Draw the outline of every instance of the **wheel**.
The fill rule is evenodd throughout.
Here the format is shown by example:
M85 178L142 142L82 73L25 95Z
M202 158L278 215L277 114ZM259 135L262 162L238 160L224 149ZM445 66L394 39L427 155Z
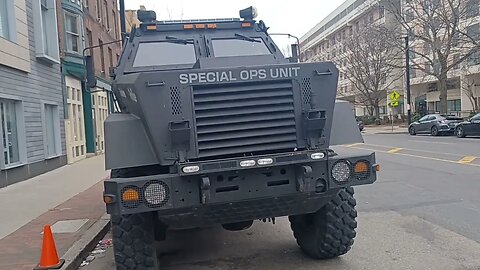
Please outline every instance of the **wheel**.
M461 127L457 127L455 131L455 133L458 138L462 138L466 137L466 135L463 128L460 126Z
M340 190L333 199L317 212L310 214L291 216L289 218L293 232L298 244L304 253L315 259L325 259L337 257L348 252L353 244L356 234L355 230L357 226L356 218L357 214L355 209L356 201L354 198L354 192L353 188L349 187Z
M120 215L111 215L111 222L112 238L114 249L114 254L116 266L118 270L129 269L140 269L151 270L158 269L158 262L154 242L157 235L155 229L154 216L152 212L146 213L118 216ZM111 170L111 178L134 177L144 175L148 175L152 170L157 170L152 167L141 167L137 168L117 169Z
M153 270L158 268L158 264L156 252L154 245L154 225L152 213L141 213L143 214L138 214L119 216L111 215L112 236L114 251L115 263L118 270L137 269Z
M433 136L437 136L439 135L438 128L436 126L432 126L431 131L431 135Z
M409 129L409 134L412 135L416 135L416 132L414 127L412 125Z

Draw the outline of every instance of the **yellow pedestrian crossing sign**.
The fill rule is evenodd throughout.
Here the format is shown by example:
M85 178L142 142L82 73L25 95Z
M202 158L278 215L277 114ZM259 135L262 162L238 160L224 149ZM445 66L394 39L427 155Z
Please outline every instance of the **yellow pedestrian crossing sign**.
M400 98L400 94L396 91L392 91L389 95L390 100L392 101L396 101ZM397 105L398 107L398 104Z

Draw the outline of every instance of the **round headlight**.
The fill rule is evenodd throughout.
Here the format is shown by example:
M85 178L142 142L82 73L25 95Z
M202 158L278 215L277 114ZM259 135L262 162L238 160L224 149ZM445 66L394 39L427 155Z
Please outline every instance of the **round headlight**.
M343 183L348 181L350 178L351 171L349 163L346 161L337 161L332 168L332 176L335 181Z
M149 204L154 205L158 205L163 203L168 199L167 196L167 189L165 185L160 183L153 183L148 185L147 185L144 192L144 198Z

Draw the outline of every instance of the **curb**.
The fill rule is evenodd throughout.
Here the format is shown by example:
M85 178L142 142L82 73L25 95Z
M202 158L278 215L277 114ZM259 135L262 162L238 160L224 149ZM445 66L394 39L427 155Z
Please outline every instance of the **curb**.
M408 131L404 131L392 132L384 131L386 132L377 132L373 134L409 134Z
M61 270L73 270L78 269L84 258L97 244L106 234L110 228L110 220L109 215L105 213L102 217L93 224L82 236L82 237L73 244L61 258L65 260L65 264L62 266Z

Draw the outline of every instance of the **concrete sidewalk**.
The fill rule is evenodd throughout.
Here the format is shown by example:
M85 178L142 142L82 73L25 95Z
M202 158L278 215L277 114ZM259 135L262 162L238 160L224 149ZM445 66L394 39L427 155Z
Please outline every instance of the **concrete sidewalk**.
M367 134L408 134L408 128L405 126L394 125L392 131L392 126L390 125L367 125L369 126L365 126L363 131L362 132L362 133Z
M15 231L40 215L67 200L91 187L103 179L107 176L104 166L104 156L102 155L86 159L73 164L64 166L60 168L19 183L8 186L0 189L0 217L2 217L0 225L0 239Z
M0 214L2 218L0 229L0 269L32 269L38 262L40 258L43 226L47 224L52 226L59 256L64 256L71 246L76 242L93 226L100 220L105 217L105 207L102 199L103 181L109 173L104 170L104 156L96 156L58 169L23 182L0 189Z

